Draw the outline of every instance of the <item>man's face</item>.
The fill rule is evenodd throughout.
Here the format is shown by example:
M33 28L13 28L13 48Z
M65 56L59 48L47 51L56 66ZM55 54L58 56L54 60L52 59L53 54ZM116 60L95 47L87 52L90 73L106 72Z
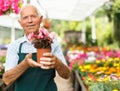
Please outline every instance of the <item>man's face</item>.
M42 16L39 16L39 15L35 7L27 6L23 8L20 14L21 14L21 20L20 18L19 22L23 28L25 33L28 35L29 33L38 31L38 30L40 26L40 24L42 20Z

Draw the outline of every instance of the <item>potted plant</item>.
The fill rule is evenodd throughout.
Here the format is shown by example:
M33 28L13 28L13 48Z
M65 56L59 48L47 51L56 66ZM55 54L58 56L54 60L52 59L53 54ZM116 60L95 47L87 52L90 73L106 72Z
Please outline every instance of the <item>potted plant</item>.
M38 32L33 32L28 35L28 39L33 39L32 43L37 50L37 61L39 64L39 58L42 56L43 52L51 52L51 45L53 42L54 37L55 39L55 33L53 32L49 33L47 29L43 28L40 28Z
M14 13L18 14L22 5L23 1L24 0L0 0L0 15L4 15L5 13L5 15L10 13Z

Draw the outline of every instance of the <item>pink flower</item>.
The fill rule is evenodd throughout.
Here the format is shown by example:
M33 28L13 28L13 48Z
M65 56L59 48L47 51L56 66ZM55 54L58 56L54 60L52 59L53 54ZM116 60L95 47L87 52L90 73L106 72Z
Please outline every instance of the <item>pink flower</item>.
M2 15L2 12L0 10L0 15Z
M51 32L49 35L50 38L53 39L57 37L56 33L55 32Z
M10 13L14 13L18 14L22 5L23 1L24 0L0 0L0 15L6 14L7 12L7 14Z
M37 39L41 39L46 38L50 40L51 42L51 38L53 40L56 36L55 32L53 32L49 33L47 29L43 28L40 28L38 34L33 33L33 32L28 35L28 39L36 38Z
M118 81L119 77L115 75L112 75L111 73L110 78L116 81Z
M48 30L44 28L40 28L39 33L41 32L44 36L48 36L49 34Z
M43 28L40 28L39 31L34 33L35 32L33 32L28 35L28 39L33 39L32 44L33 44L35 48L46 48L51 49L51 43L53 43L53 39L56 37L53 35L55 33L49 33L47 29Z
M38 40L39 39L43 38L42 32L38 32L40 33L37 35Z
M28 35L28 39L32 39L34 37L34 33L33 32Z

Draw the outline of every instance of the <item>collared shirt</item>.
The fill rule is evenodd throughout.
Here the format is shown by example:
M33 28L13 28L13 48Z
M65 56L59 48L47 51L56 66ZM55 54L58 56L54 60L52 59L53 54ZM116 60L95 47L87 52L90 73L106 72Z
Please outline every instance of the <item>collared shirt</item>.
M23 43L21 51L23 53L35 53L36 51L36 49L27 38L25 35L24 37L20 38L17 40L9 44L6 57L5 70L6 71L15 67L18 63L19 55L18 57L19 47L22 42ZM58 39L54 39L53 43L52 44L52 51L51 52L55 55L60 59L61 59L62 63L63 62L66 66L67 64L62 51L58 41L56 40Z

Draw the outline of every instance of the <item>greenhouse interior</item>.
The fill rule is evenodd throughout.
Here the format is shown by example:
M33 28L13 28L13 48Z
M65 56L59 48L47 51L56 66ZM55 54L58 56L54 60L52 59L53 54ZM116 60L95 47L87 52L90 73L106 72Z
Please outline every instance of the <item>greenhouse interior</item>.
M15 44L21 37L25 36L25 31L22 27L26 24L23 25L21 21L27 17L21 18L24 10L22 11L26 5L32 5L36 7L38 11L42 16L41 24L40 25L44 29L40 31L49 30L52 34L53 32L55 37L56 37L62 51L57 50L57 46L52 53L56 56L60 58L59 54L62 53L65 60L63 64L69 70L70 74L68 78L64 80L64 76L62 77L56 67L56 66L52 68L55 69L55 76L53 80L56 86L57 90L52 90L53 91L120 91L120 19L120 0L0 0L0 91L47 91L51 91L49 87L46 86L45 89L41 88L37 86L35 88L29 87L29 89L25 86L26 90L25 90L21 86L21 90L18 90L17 88L20 78L25 73L24 72L17 78L6 74L12 72L12 70L22 63L18 63L15 65L11 63L6 61L12 60L11 62L18 61L18 59L12 61L14 58L8 56L10 50L8 50L11 43ZM15 81L11 82L10 84L6 84L4 79L9 80L15 78ZM49 71L42 70L47 73L42 74L45 78ZM25 48L23 49L29 50L30 54L32 49ZM59 69L65 69L60 64ZM30 38L38 36L36 35L31 35ZM14 52L17 47L12 47ZM32 43L35 43L36 41L31 42L28 38L27 40ZM64 74L67 74L65 70L62 70ZM37 68L31 66L32 70ZM42 80L42 81L44 85L44 80ZM35 18L35 16L30 16L32 17ZM36 38L41 37L40 35ZM31 22L33 21L31 17ZM25 72L28 70L26 68ZM25 80L26 82L29 78ZM42 69L42 65L41 67L40 69ZM5 70L9 68L9 70ZM48 84L52 84L52 82ZM5 66L8 65L9 67ZM52 44L55 45L55 43ZM53 46L51 49L52 50ZM45 36L45 32L44 33Z

